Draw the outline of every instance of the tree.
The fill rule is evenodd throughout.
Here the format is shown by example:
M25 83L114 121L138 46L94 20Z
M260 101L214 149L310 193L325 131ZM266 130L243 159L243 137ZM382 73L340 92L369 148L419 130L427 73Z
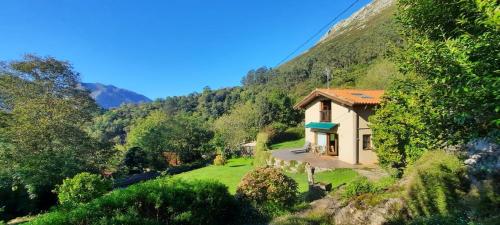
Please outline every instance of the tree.
M283 92L277 90L273 90L268 92L264 92L258 96L255 104L258 115L260 129L274 122L294 126L298 124L302 119L303 117L298 110L293 109L293 103L292 99Z
M213 135L211 131L207 128L204 120L198 117L186 114L181 114L174 116L168 116L163 112L159 110L152 112L148 117L138 120L132 128L127 137L127 145L129 148L134 147L141 147L146 153L149 168L162 169L166 167L166 162L162 155L163 152L172 152L177 153L183 163L190 162L200 159L202 154L210 150L209 142Z
M132 126L127 138L126 144L128 148L138 147L144 150L146 155L147 167L155 169L162 169L167 166L165 161L162 157L162 153L168 148L167 138L170 134L168 122L169 122L166 114L158 110L153 112L145 118L137 120L133 126Z
M220 117L214 122L215 140L216 144L219 148L219 150L224 152L229 151L238 150L241 144L247 141L250 141L254 139L259 129L258 120L258 115L254 106L251 102L245 102L247 103L235 105L231 112Z
M450 1L428 0L400 0L398 18L403 30L406 46L397 56L399 67L404 76L392 83L383 100L380 108L372 119L374 134L374 141L380 161L383 165L400 170L415 160L424 152L431 149L463 144L478 138L491 138L495 141L499 140L500 84L500 75L498 70L500 50L500 30L498 3L494 0L460 0Z
M4 106L4 110L9 113L11 121L5 129L5 134L10 143L9 147L0 149L1 168L8 171L17 182L14 183L27 189L31 199L39 200L39 207L44 207L54 203L55 198L51 191L53 187L67 177L71 177L80 171L97 171L104 164L109 152L99 143L90 138L84 130L85 126L98 111L97 105L89 96L88 92L78 88L79 74L73 70L69 63L60 61L50 57L44 58L28 55L21 61L12 62L0 72L0 101Z
M421 0L416 1L400 0L399 17L408 45L400 56L401 68L405 74L414 73L426 80L431 86L427 94L429 101L425 102L437 112L435 117L427 124L435 132L435 136L443 145L462 144L474 139L484 137L491 137L498 139L499 135L500 89L500 73L498 69L500 50L500 14L498 1L492 0L457 0L453 1Z
M395 79L386 91L381 104L375 115L370 117L371 127L373 134L373 141L376 147L375 149L381 165L387 168L393 169L394 175L401 175L406 166L414 162L428 149L435 147L437 143L433 142L433 133L427 125L428 119L433 117L432 110L425 104L426 100L425 94L429 87L424 80L414 75L408 75L407 77Z

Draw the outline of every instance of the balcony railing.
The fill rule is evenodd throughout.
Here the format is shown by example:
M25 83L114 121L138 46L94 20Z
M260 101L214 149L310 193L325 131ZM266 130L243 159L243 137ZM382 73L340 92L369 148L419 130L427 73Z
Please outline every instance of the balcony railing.
M329 110L321 110L320 113L320 122L331 122L331 111Z

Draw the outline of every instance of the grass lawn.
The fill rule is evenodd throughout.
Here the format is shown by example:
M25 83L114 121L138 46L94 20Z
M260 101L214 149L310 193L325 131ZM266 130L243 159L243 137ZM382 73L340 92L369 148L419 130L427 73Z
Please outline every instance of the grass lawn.
M238 158L234 159L230 159L226 165L222 166L216 166L212 165L198 169L178 174L173 177L179 177L185 179L207 179L216 180L228 186L230 193L234 194L236 192L236 188L241 179L247 172L253 168L253 165L251 165L252 159L250 158Z
M274 144L269 147L273 150L278 149L298 148L304 146L305 140L304 138L301 139L288 141Z
M218 181L228 186L229 192L233 194L236 192L236 188L242 177L254 167L251 165L252 159L248 158L238 158L236 159L230 159L226 165L222 166L215 166L213 165L198 169L176 175L173 177L179 177L183 179L199 179L201 180L206 179ZM355 177L359 176L356 172L350 169L336 169L338 170L316 173L315 178L317 182L330 182L335 187L343 183L351 182ZM299 186L299 191L303 192L307 191L307 176L304 172L303 174L286 173L291 177L296 180Z

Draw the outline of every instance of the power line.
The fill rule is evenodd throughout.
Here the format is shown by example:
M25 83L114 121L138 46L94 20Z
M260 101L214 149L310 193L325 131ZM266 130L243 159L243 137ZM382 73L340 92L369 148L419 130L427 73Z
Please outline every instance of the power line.
M326 24L322 27L313 35L300 45L293 51L289 54L276 65L275 68L282 64L284 62L298 51L312 40L318 35L322 33L324 29L330 27L332 23L336 21L339 17L345 13L350 9L357 3L361 0L355 0L346 8L342 11L336 16Z

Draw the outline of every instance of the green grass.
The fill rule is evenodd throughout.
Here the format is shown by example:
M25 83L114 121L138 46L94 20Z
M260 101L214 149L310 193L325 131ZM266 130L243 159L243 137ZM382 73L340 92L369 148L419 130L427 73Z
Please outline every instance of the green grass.
M228 163L223 166L216 166L212 165L202 168L179 174L174 176L189 180L196 179L205 180L203 179L215 180L219 181L227 186L228 186L230 193L234 194L236 192L236 188L242 177L249 171L253 168L252 159L248 158L237 158L228 160Z
M304 146L305 140L306 139L302 138L300 139L294 140L278 143L272 145L269 147L273 150L278 149L280 149L297 148L302 147Z
M213 165L198 169L176 175L173 177L178 177L189 180L197 179L204 180L215 180L227 185L229 190L233 195L236 191L236 188L242 177L254 167L251 165L252 159L246 158L238 158L234 159L230 159L226 165L222 166L215 166ZM347 183L359 176L356 172L350 169L336 169L338 170L316 173L315 178L317 182L332 183L333 188L344 183ZM303 174L286 173L295 180L296 180L299 186L299 192L306 192L308 187L307 182L307 176L304 172Z

